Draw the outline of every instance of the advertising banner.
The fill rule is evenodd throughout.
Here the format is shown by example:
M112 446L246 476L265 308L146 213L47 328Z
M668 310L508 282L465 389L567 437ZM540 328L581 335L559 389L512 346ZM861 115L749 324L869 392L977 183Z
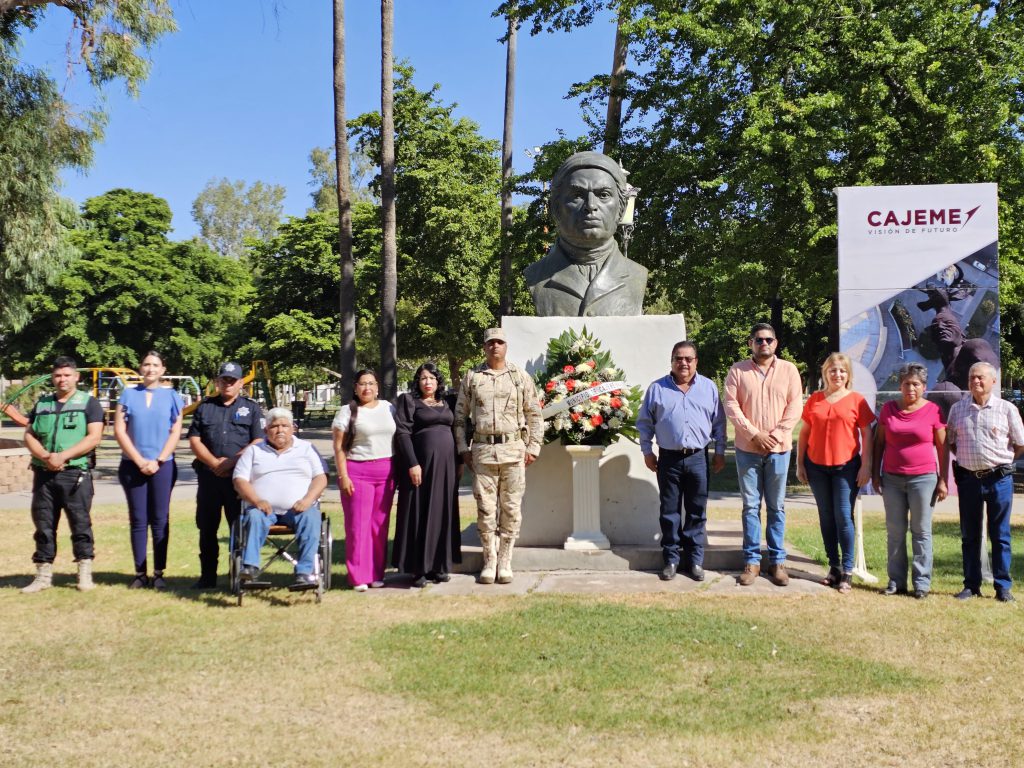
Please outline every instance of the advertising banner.
M917 362L928 368L930 396L946 411L967 387L967 372L974 362L985 361L999 368L998 231L997 191L995 183L942 185L838 188L838 241L840 348L854 361L854 387L877 405L898 395L897 371L908 362Z

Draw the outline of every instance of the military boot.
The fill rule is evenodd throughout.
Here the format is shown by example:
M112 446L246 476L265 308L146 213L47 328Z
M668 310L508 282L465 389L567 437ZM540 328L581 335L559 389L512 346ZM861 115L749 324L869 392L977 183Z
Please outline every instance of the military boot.
M482 546L483 566L478 579L478 583L485 584L493 584L495 580L496 566L495 536L494 532L480 532L480 537Z
M36 563L36 575L33 581L28 585L22 588L21 592L27 594L35 593L52 587L52 563Z
M515 539L511 537L501 536L497 559L497 574L496 581L500 584L504 584L511 583L513 579L513 572L511 566L512 551L514 547Z
M92 590L95 586L92 576L92 571L93 559L83 559L78 561L78 576L77 589L80 591L87 591Z

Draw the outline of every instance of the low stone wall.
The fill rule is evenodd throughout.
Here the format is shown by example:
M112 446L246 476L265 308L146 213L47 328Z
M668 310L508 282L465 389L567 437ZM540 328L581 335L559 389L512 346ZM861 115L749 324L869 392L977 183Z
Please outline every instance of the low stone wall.
M22 441L10 439L0 438L0 494L31 490L33 477L30 467L30 454Z

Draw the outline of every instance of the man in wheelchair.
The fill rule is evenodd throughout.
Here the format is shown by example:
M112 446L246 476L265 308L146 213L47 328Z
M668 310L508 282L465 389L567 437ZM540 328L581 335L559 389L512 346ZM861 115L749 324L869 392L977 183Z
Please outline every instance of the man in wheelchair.
M293 588L306 589L315 588L318 582L314 569L321 527L321 517L318 500L328 483L322 459L312 444L295 437L291 411L283 408L273 408L267 413L266 442L248 446L237 461L233 474L234 486L243 502L243 518L248 526L240 576L242 582L254 581L260 573L260 551L267 538L271 525L277 523L293 526L299 554Z

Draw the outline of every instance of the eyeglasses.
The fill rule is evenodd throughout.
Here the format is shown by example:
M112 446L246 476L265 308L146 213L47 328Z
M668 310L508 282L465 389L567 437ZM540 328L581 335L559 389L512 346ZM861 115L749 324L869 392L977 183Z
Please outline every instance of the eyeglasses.
M673 362L682 362L691 363L698 359L694 356L676 356L672 358Z
M769 345L775 342L777 340L772 337L755 337L752 341L756 344L760 344Z

